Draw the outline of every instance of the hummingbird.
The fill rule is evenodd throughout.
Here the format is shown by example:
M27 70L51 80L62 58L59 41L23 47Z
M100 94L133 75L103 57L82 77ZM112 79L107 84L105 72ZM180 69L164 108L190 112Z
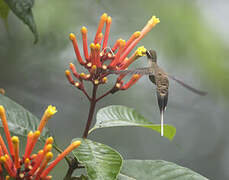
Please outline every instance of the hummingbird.
M172 79L183 86L184 87L193 92L199 95L206 95L207 93L203 91L198 90L194 88L180 80L172 76L167 73L161 68L158 66L157 61L157 55L155 50L147 50L146 53L148 61L148 67L133 69L135 70L122 70L113 72L113 73L118 74L135 74L148 75L151 82L156 85L156 93L158 104L158 106L160 111L161 129L161 136L163 136L164 132L163 126L164 124L164 120L163 116L167 106L169 89L169 78Z

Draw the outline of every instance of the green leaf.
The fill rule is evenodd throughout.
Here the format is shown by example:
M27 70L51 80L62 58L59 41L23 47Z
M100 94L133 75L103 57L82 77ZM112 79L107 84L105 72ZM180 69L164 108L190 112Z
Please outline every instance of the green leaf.
M10 10L8 6L5 2L4 0L0 0L0 16L3 20L7 28L7 18L9 13L9 9Z
M89 131L89 133L96 129L101 128L109 127L128 126L136 126L149 128L155 131L160 133L161 129L161 126L157 124L153 124L153 123L147 120L140 114L134 110L134 109L119 105L113 105L115 106L110 106L100 109L97 114L96 119L96 123L94 127ZM176 129L174 126L165 124L164 127L164 137L169 138L167 139L172 140L176 133Z
M187 168L179 166L174 163L168 162L161 160L125 160L123 164L123 166L120 173L118 177L118 180L142 180L140 179L149 180L199 180L206 180L208 179L199 174Z
M79 162L85 165L88 175L89 179L94 180L115 180L120 171L122 164L122 158L120 154L109 146L96 142L92 141L88 139L84 139L76 138L77 139L73 139L73 141L79 140L81 141L81 145L73 151L74 156L78 159Z
M21 19L30 29L34 35L35 39L34 43L36 43L38 40L38 35L35 22L33 17L32 8L34 4L34 0L5 0L9 7L19 19Z
M20 105L5 96L0 94L0 105L3 105L6 111L7 116L7 120L9 128L10 131L15 134L21 136L28 136L26 135L30 132L28 131L36 131L39 124L40 120L31 113L25 109ZM41 139L43 137L49 137L50 134L47 128L44 128L41 135ZM0 123L0 127L2 127L2 123Z

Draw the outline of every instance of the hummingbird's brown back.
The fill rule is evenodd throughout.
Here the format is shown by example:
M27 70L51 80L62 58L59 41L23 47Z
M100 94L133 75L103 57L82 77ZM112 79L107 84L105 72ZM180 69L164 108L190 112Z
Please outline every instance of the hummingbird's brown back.
M155 63L153 66L155 79L155 83L158 89L161 94L161 95L165 95L168 94L169 81L168 78L167 74Z

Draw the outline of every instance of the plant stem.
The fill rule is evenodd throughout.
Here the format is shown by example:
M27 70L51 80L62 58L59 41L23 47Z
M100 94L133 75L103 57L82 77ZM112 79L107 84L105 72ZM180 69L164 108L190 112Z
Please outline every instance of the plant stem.
M92 122L95 109L97 101L98 101L109 94L113 88L101 96L97 99L96 98L96 94L98 87L98 85L93 84L93 90L91 99L87 94L87 96L90 102L90 106L88 118L85 129L83 134L83 138L87 138L90 126ZM79 162L75 158L71 160L73 161L68 161L69 167L68 171L64 179L65 180L82 179L77 177L72 177L72 175L75 169L80 168L84 168L84 166L79 165Z
M79 161L78 163L77 159L73 158L75 159L72 159L69 165L69 168L65 177L64 180L71 180L72 179L72 175L75 169L78 168L79 168ZM80 167L81 169L81 166Z
M104 97L110 94L111 92L114 88L112 88L105 93L96 99L96 102L100 100Z
M89 129L92 122L93 117L96 104L97 100L96 102L96 94L98 86L99 85L94 85L93 83L93 88L92 97L90 101L90 106L88 118L85 129L83 134L83 138L87 138Z

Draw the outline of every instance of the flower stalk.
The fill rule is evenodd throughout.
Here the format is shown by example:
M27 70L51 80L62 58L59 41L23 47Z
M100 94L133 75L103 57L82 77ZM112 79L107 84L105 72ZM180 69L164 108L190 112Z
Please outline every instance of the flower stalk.
M95 111L96 103L107 95L112 94L120 90L127 90L137 82L141 77L141 75L133 75L130 80L126 83L124 83L123 78L126 77L126 74L122 74L118 76L116 81L113 87L101 96L97 98L96 93L99 86L107 83L109 74L112 74L111 71L120 70L124 70L128 68L132 63L140 57L145 56L146 49L142 46L135 51L129 58L127 57L130 53L136 46L143 37L154 27L160 22L159 19L154 16L150 19L141 31L137 31L133 33L130 37L127 42L122 39L118 39L115 43L112 48L107 47L110 31L112 20L112 18L105 13L100 17L100 19L97 30L95 35L94 40L89 46L90 50L90 54L89 55L87 44L87 29L84 25L81 29L82 38L83 42L83 50L85 59L83 60L80 53L75 35L72 33L70 33L69 37L72 42L76 57L80 65L81 65L87 70L89 74L83 73L78 73L74 64L70 63L69 68L70 66L71 73L68 69L65 72L67 78L70 84L83 92L89 100L90 104L89 112L88 117L84 131L83 138L87 138L90 126L92 122L93 116ZM93 87L92 96L90 97L84 87L84 81L90 81ZM104 26L106 26L104 36L102 33ZM73 76L78 80L74 80L71 74L72 71Z

